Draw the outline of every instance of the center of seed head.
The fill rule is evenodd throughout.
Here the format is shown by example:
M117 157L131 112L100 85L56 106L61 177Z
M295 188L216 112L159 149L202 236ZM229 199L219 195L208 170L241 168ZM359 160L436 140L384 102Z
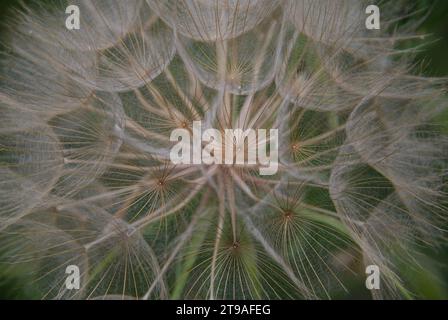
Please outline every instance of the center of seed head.
M295 152L296 151L299 149L299 145L300 144L296 143L292 145L292 148Z
M234 242L232 246L233 249L238 249L240 245L239 242Z
M284 211L284 216L287 220L291 220L293 216L293 212L291 210L288 210Z

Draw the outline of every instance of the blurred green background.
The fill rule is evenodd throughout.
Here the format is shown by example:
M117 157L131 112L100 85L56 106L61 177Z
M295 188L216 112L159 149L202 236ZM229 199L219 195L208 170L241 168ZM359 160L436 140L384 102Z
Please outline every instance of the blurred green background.
M444 77L448 76L448 0L385 0L388 1L397 1L403 6L415 6L418 8L423 8L427 7L431 8L430 14L418 29L419 33L431 35L431 43L426 46L426 50L418 54L417 60L423 62L424 68L424 73L429 76L433 76ZM440 249L434 250L428 249L428 258L421 262L427 272L416 274L409 271L407 280L412 281L415 292L428 299L448 299L448 246L446 245ZM26 270L20 270L7 271L0 263L0 299L31 299L35 296L32 285ZM0 0L0 43L2 43L4 38L4 23L7 17L11 17L10 9L19 4L19 0ZM365 289L360 287L349 295L340 298L360 299L368 297ZM50 0L36 0L39 2L47 2ZM1 254L1 242L0 244L0 256ZM402 267L406 270L406 265Z
M448 76L448 1L444 0L406 0L411 4L416 4L421 7L427 7L431 8L430 14L426 20L418 30L421 33L431 34L435 42L428 46L426 51L419 55L418 59L423 59L428 62L428 66L425 71L428 75L435 76Z

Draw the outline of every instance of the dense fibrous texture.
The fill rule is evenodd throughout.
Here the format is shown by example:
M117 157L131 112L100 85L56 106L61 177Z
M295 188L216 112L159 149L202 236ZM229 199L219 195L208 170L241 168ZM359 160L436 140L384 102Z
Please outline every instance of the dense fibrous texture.
M9 47L2 57L0 104L0 238L4 262L30 270L41 298L158 299L170 298L241 299L270 298L329 298L350 291L350 279L364 279L365 266L375 264L381 269L382 289L372 291L376 298L412 297L413 291L404 283L398 264L418 269L417 261L422 244L436 247L445 237L448 140L435 118L446 106L440 86L441 81L417 76L410 65L412 50L398 50L401 41L412 38L412 22L399 25L393 3L383 12L381 32L365 29L365 2L354 0L177 0L155 1L132 0L60 1L47 7L37 4L27 7L11 22ZM258 165L192 164L172 165L170 133L177 128L191 129L194 121L201 121L205 129L279 129L279 166L276 175L260 176ZM71 3L80 6L81 30L65 29L65 7ZM68 290L65 284L67 265L77 265L81 272L80 290Z

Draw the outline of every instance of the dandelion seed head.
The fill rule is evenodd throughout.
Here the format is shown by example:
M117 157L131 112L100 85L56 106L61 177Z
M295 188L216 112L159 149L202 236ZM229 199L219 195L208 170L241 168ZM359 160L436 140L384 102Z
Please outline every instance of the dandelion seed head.
M67 0L55 0L48 6L36 4L24 6L8 24L8 49L0 56L0 239L8 263L23 265L30 269L41 299L148 299L187 298L198 299L330 298L351 290L347 278L359 279L368 264L380 266L385 290L371 293L374 298L402 298L410 294L398 265L405 263L417 268L422 244L435 248L446 239L448 140L436 116L446 109L445 80L421 76L410 61L417 48L401 51L399 44L413 34L417 18L401 23L396 4L383 4L381 31L365 31L365 2L348 0L260 0L72 1L81 11L81 32L65 29ZM278 130L278 169L275 175L260 174L261 161L250 164L224 163L172 163L169 154L176 142L169 139L175 129L182 129L193 140L195 123L200 121L204 130L215 128L224 137L227 129L241 129L230 141L208 141L214 148L210 157L224 156L230 148L248 159L257 154L250 145L274 150L273 143L244 137L244 130ZM81 269L81 289L73 293L65 287L65 266L70 263Z

